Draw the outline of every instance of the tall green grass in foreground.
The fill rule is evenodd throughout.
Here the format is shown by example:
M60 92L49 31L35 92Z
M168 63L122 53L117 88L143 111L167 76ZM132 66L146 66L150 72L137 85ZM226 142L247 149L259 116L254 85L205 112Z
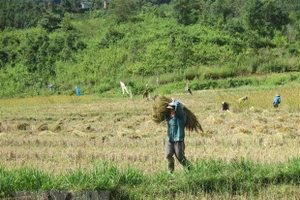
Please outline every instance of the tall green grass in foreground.
M18 192L23 191L27 191L40 193L54 190L58 191L105 190L109 190L113 198L120 199L128 198L131 199L164 199L173 196L180 196L184 198L188 198L193 195L206 194L204 195L232 196L239 195L255 197L259 192L275 186L288 185L296 187L300 185L300 158L291 160L285 163L269 164L262 164L242 159L225 162L218 160L202 160L194 163L190 171L181 170L183 171L172 174L161 172L150 175L145 175L137 170L131 168L121 169L112 164L105 162L101 162L95 165L92 170L78 169L56 176L39 170L26 167L8 170L3 166L0 167L0 197L12 197Z

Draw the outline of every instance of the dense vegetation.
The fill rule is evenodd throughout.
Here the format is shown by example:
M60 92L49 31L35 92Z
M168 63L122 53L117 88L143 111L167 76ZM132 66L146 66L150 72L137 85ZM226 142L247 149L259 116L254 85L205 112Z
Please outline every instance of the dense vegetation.
M1 183L0 184L0 197L7 197L16 195L16 191L29 191L42 193L44 191L68 191L93 190L97 191L110 190L113 199L168 199L172 197L178 197L181 193L189 194L191 198L196 197L204 192L207 196L220 194L229 198L235 196L244 195L249 199L256 199L259 192L270 187L289 185L296 187L300 182L299 175L300 171L298 158L281 164L264 165L248 161L246 162L242 157L240 161L234 161L227 163L215 160L204 161L199 161L191 172L178 172L175 179L174 174L160 173L154 175L148 176L137 170L131 168L123 170L111 164L106 163L98 164L92 170L88 171L81 169L70 171L66 174L55 177L40 170L26 167L10 170L0 166ZM269 195L268 198L273 198Z
M217 80L228 80L232 83L226 87L233 87L241 84L239 77L274 73L291 72L299 72L300 68L299 48L300 30L300 2L291 0L213 0L174 0L170 1L122 0L113 0L109 5L109 9L103 9L103 1L93 1L93 7L89 9L82 9L79 0L62 0L59 5L53 1L28 1L0 0L0 84L1 90L0 97L16 97L32 95L49 95L48 84L55 84L52 93L73 94L75 85L79 86L84 94L99 93L104 93L118 87L120 79L130 86L135 94L141 93L146 82L153 86L158 77L162 85L167 83L190 80L192 89L197 89L221 87ZM294 76L293 81L299 80L299 76ZM214 80L217 84L209 84ZM174 86L182 87L181 83Z

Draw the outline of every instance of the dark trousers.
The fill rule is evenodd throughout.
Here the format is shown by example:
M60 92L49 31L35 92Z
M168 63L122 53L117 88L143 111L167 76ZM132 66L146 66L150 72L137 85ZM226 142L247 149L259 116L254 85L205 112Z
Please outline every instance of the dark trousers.
M173 155L175 154L175 156L181 165L185 166L187 165L187 161L185 155L185 145L184 141L174 142L167 141L165 145L165 155L168 161L168 168L171 173L174 171L174 159Z

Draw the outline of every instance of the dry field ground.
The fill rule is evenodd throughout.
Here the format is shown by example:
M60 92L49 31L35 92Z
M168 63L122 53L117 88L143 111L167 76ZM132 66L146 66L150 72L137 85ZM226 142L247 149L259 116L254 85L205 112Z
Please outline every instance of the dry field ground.
M164 124L155 124L152 120L152 101L147 101L140 96L135 96L131 101L129 97L117 98L105 98L84 95L79 97L75 96L55 96L0 100L0 164L12 168L22 166L36 167L55 174L78 168L89 168L99 161L104 160L114 163L121 167L133 167L141 170L146 173L152 173L167 169L167 163L164 157L164 143L166 136L166 128ZM247 89L194 91L193 97L187 93L170 94L165 96L174 97L184 102L187 107L195 113L204 129L204 133L186 132L186 156L192 162L202 159L219 159L226 161L243 158L265 163L284 162L293 157L300 157L300 86L292 88L285 87L274 89ZM276 109L272 107L272 101L276 93L280 93L282 100L280 107ZM227 113L221 110L221 101L229 101L231 110ZM243 105L239 105L236 100L245 95L250 99ZM181 170L177 162L175 170Z

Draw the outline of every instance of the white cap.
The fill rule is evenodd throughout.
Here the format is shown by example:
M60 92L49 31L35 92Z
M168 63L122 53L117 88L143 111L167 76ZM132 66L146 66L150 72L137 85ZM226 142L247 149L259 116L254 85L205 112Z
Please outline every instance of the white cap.
M175 109L175 106L169 105L168 104L167 109Z

